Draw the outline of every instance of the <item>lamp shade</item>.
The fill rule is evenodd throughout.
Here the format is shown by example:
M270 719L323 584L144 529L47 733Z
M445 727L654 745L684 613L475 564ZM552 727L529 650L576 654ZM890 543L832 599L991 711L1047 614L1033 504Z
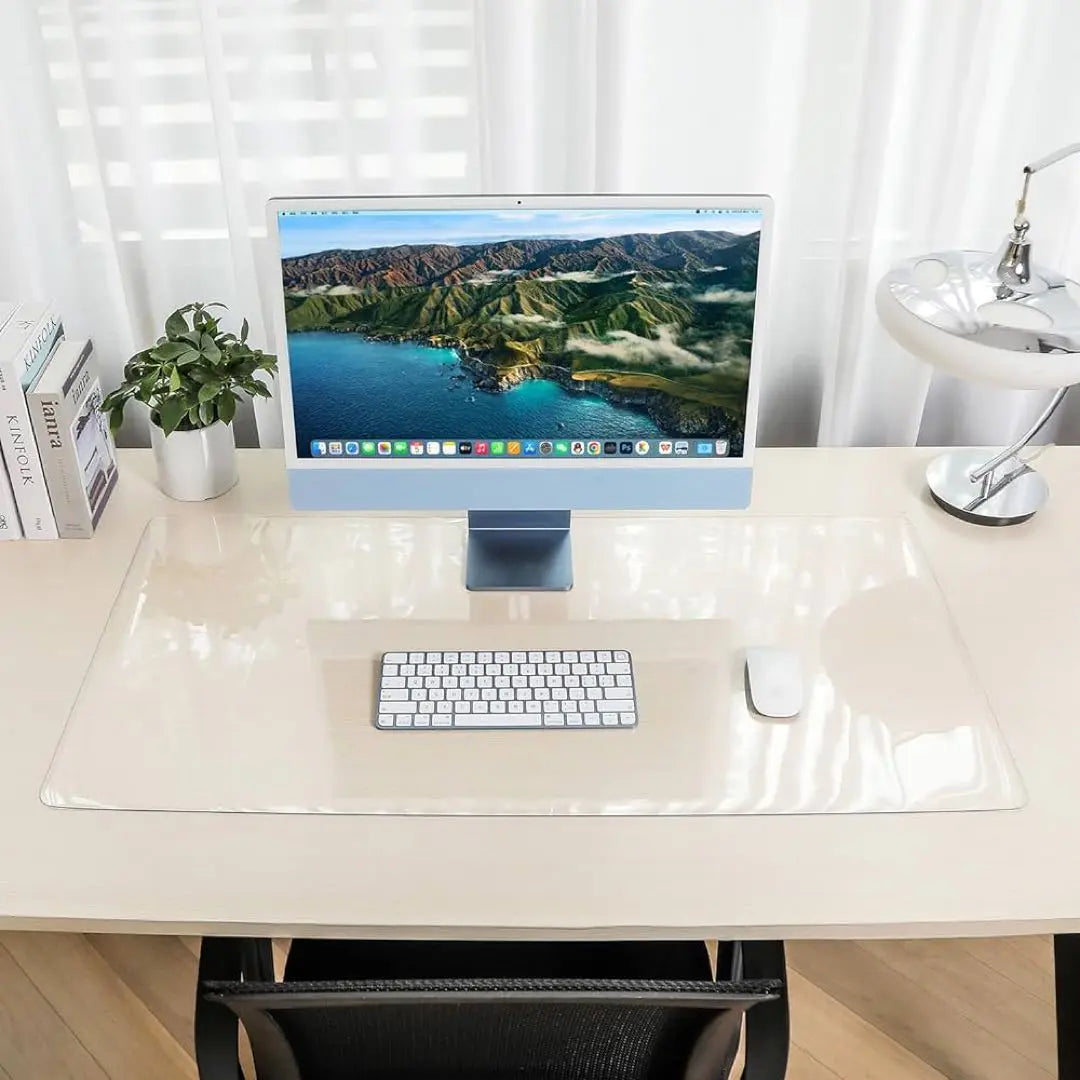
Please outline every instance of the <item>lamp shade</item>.
M879 319L895 340L914 355L951 375L1018 389L1056 389L1080 382L1080 286L1056 273L1034 267L1030 281L1020 288L1008 287L997 274L997 257L985 252L953 251L926 255L900 263L882 278L875 296Z

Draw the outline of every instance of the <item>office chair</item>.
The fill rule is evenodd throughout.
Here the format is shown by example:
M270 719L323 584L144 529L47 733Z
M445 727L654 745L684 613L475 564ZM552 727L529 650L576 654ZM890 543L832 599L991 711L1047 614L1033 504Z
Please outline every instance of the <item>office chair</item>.
M738 1051L744 1014L746 1019L745 1080L782 1080L788 1057L788 1020L782 942L758 942L721 945L717 981L713 980L703 943L650 942L542 943L514 942L294 941L282 982L275 983L268 940L216 938L203 940L196 1007L196 1049L200 1080L239 1080L237 1021L242 1022L249 1037L258 1080L644 1080L727 1080Z

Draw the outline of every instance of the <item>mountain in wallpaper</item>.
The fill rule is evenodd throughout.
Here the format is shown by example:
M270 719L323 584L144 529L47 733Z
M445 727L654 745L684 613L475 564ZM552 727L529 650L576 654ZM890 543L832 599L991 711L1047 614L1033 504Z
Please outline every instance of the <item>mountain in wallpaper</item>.
M552 379L573 390L595 393L648 412L663 431L673 434L728 433L735 452L741 452L760 235L692 230L656 234L638 233L587 240L531 238L454 246L438 244L327 251L282 259L287 328L293 333L316 330L355 333L370 339L421 342L455 349L478 389L499 392L531 379Z

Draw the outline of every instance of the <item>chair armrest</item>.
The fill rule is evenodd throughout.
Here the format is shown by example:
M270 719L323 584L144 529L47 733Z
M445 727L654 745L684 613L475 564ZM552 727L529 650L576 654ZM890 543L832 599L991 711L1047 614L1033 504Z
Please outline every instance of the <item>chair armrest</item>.
M743 1080L782 1080L786 1074L790 1039L790 1022L784 945L782 941L746 941L741 943L742 978L749 980L770 979L781 980L782 987L774 1000L762 1002L746 1013L746 1041Z
M225 1006L206 997L203 987L206 983L227 980L273 982L272 946L268 939L244 938L203 938L201 942L194 1019L196 1059L200 1080L243 1080L238 1054L238 1021L236 1015Z

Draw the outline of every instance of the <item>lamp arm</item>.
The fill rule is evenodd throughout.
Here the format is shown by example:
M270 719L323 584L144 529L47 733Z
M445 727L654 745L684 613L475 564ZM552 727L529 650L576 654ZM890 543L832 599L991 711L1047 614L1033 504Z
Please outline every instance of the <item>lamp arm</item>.
M1069 388L1067 385L1057 391L1046 408L1027 431L1013 444L1002 451L970 474L972 482L979 481L992 472L1000 465L1025 447L1039 432L1049 420L1064 398Z
M1029 183L1032 175L1058 163L1068 157L1080 152L1080 142L1067 145L1024 166L1023 171L1024 178L1021 196L1017 202L1015 227L1019 228L1022 222L1026 224L1024 217L1026 207Z

